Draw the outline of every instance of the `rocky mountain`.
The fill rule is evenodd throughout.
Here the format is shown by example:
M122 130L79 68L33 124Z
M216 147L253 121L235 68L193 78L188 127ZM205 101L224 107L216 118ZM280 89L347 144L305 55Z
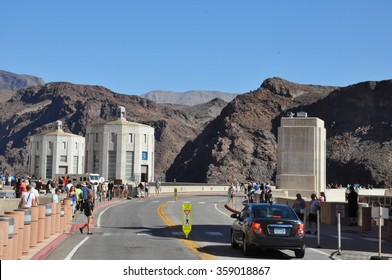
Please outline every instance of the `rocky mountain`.
M17 90L26 88L31 86L38 85L43 85L46 83L40 78L28 75L22 75L0 70L0 102L7 101Z
M155 154L157 159L155 168L158 175L168 169L175 157L186 142L195 138L208 121L219 115L220 111L227 103L221 100L216 100L202 106L199 113L197 108L181 105L161 105L138 96L133 96L115 93L103 87L79 85L68 83L49 83L42 86L34 86L17 92L10 100L0 103L1 114L0 119L0 173L10 172L20 174L25 174L27 170L29 136L39 133L55 130L55 122L61 119L65 131L81 135L85 134L86 125L99 122L104 122L114 119L116 108L120 105L126 108L128 120L150 125L155 128L156 148Z
M375 186L388 186L392 184L392 173L390 169L392 161L392 99L392 80L376 82L366 82L342 88L294 84L281 79L267 79L256 91L239 96L225 107L220 116L208 124L202 133L194 140L186 144L167 173L169 180L175 178L179 181L205 181L212 182L253 180L274 181L276 176L277 132L281 117L291 112L306 111L308 115L324 119L327 133L327 182L346 184L350 183L371 184Z
M141 96L144 98L146 98L161 104L163 103L187 105L191 106L205 103L217 98L225 101L229 102L235 98L239 94L234 94L217 91L209 91L193 90L189 91L178 93L180 92L166 91L151 91Z
M228 103L220 99L214 99L206 103L193 106L174 104L160 104L141 97L115 93L103 87L78 85L67 83L50 83L43 86L35 86L18 91L7 102L0 102L0 132L0 173L7 171L22 174L26 172L27 150L30 135L55 129L53 125L57 120L62 120L65 131L83 135L87 124L106 121L113 119L118 105L126 107L128 120L147 124L155 127L156 147L156 163L157 176L165 172L168 180L195 182L225 183L248 180L274 181L276 176L277 142L277 132L281 118L292 112L306 111L310 117L317 117L324 120L327 133L327 182L346 184L350 183L371 184L375 186L388 186L392 184L392 173L390 169L392 159L392 80L360 83L345 87L338 87L296 84L279 78L272 78L264 81L258 89L245 94L238 95Z

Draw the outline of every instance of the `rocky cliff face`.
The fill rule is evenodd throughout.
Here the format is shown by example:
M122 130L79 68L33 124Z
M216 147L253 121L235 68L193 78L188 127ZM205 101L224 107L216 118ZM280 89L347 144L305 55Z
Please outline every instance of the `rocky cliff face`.
M132 96L115 93L103 87L78 85L67 83L49 83L43 86L36 86L23 90L18 91L9 101L0 104L1 113L0 120L0 171L14 173L23 174L27 173L27 167L29 135L55 130L54 123L58 120L62 120L64 130L75 134L84 135L86 126L91 123L106 122L115 118L116 108L120 105L125 107L128 120L153 126L155 130L156 144L156 170L158 174L168 169L175 157L186 142L195 138L207 122L218 115L227 102L217 101L205 105L205 109L210 113L204 114L201 119L197 110L187 106L158 105L154 102L138 96Z
M308 115L324 120L327 133L327 183L352 183L371 184L375 186L392 185L392 173L390 169L392 158L392 114L392 80L377 82L366 82L343 88L299 85L277 78L266 80L258 90L239 96L224 109L219 117L209 124L203 132L193 141L187 144L175 160L168 173L169 179L174 178L178 180L218 182L240 180L274 181L276 176L277 132L281 117L291 112L307 111Z
M220 116L207 125L203 132L194 140L186 144L168 171L167 175L169 180L175 179L179 181L228 182L250 180L274 181L276 173L277 129L281 116L293 108L306 104L310 104L328 95L335 87L324 87L309 85L299 85L279 78L267 79L258 90L238 96L223 109Z

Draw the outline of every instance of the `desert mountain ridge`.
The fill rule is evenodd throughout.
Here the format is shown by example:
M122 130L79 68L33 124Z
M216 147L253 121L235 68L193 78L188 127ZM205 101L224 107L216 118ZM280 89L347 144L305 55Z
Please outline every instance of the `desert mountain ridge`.
M150 125L155 128L156 151L155 164L156 176L166 176L167 180L194 182L226 183L245 180L274 181L276 176L277 140L277 130L280 124L280 119L292 112L305 111L310 116L324 120L327 133L327 182L346 184L351 183L370 184L381 187L392 185L392 173L390 169L392 161L392 117L389 112L392 108L392 80L374 81L367 81L344 87L309 85L298 84L277 77L264 80L258 89L237 96L229 102L219 99L214 99L209 102L192 106L176 104L160 104L139 96L120 94L100 86L77 85L64 82L36 85L16 91L9 100L0 102L0 131L0 173L26 174L27 170L29 135L54 130L53 124L58 120L63 121L64 130L75 134L84 135L87 124L112 120L115 116L115 110L120 105L126 108L128 120Z

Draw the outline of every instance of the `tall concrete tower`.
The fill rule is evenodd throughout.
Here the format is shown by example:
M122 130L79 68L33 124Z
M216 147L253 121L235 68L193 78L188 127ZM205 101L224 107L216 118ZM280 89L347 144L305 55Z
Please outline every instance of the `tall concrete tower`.
M277 177L276 182L277 188L295 192L317 193L325 191L326 181L326 131L324 127L324 121L315 117L307 117L306 112L299 112L296 117L285 117L281 119L281 125L278 129L278 148Z

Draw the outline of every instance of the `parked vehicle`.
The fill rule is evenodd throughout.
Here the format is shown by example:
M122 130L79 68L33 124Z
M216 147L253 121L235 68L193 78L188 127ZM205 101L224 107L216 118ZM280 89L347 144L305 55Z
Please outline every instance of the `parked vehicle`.
M288 249L293 250L297 258L303 258L305 254L305 249L304 238L305 232L304 225L295 212L288 205L282 204L277 204L262 203L258 204L247 204L240 214L232 214L231 217L236 219L231 228L231 247L236 248L242 246L244 255L250 255L253 249L272 249L281 250Z
M63 177L63 178L67 177L69 180L71 182L75 184L78 183L87 183L92 184L96 183L98 184L104 181L104 180L99 174L91 173L86 173L84 174L56 174L56 178L58 178Z

